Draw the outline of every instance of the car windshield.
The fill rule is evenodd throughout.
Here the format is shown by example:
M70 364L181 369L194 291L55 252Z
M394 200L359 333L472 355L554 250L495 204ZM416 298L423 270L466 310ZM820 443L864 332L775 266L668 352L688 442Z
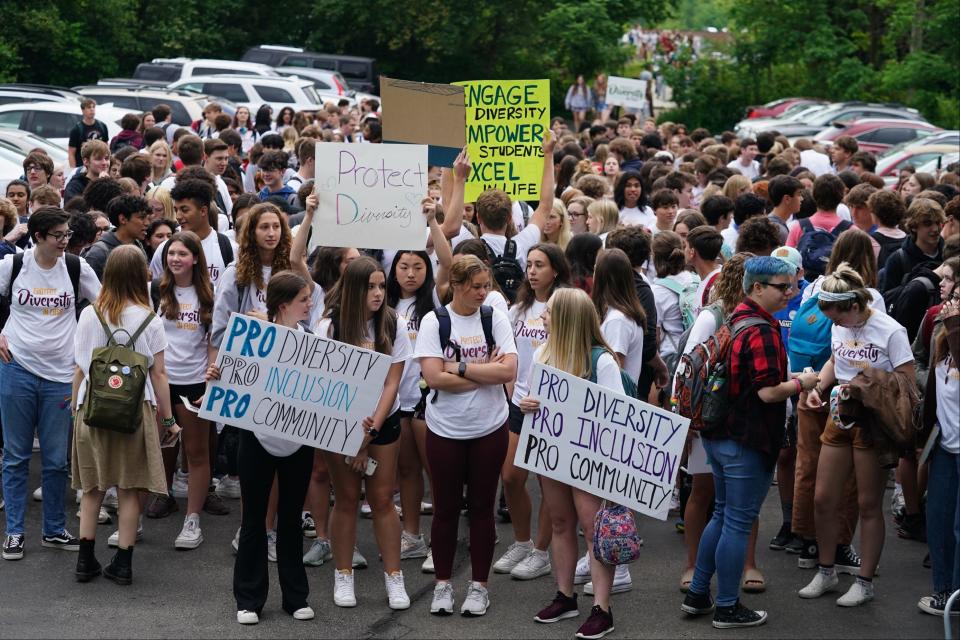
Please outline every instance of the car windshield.
M956 152L952 153L945 153L930 161L918 167L916 171L936 175L938 170L942 170L951 164L957 162L960 157L960 152Z
M314 86L311 83L302 87L304 93L309 101L314 104L323 104L322 100L317 93Z
M807 104L798 109L790 115L785 114L791 110L787 110L781 120L791 122L802 122L820 111L826 109L829 105L816 104L812 105Z
M31 133L26 136L32 146L45 150L49 156L53 159L55 163L63 163L67 162L67 155L62 148L52 143L48 140Z

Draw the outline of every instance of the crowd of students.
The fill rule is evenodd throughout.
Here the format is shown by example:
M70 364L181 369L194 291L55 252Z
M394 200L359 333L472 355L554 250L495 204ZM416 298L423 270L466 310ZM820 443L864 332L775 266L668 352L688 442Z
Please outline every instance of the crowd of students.
M242 108L230 122L210 106L197 126L173 129L164 104L141 118L123 144L78 140L78 167L65 181L39 150L24 160L25 180L12 182L0 202L4 223L0 273L4 325L0 338L0 414L3 424L4 560L24 558L28 473L36 434L41 460L42 546L78 552L75 579L132 582L132 553L148 519L187 511L173 548L190 550L204 543L200 514L229 515L228 500L241 499L233 582L239 624L257 624L268 594L268 562L277 562L284 611L301 620L314 618L305 566L333 565L335 606L357 606L355 568L368 565L356 546L358 514L371 515L389 608L406 609L403 563L414 558L437 577L429 612L480 616L491 608L490 570L524 580L554 575L557 595L533 620L547 624L578 616L577 584L594 602L576 637L599 638L614 630L610 595L632 589L629 565L610 566L579 550L577 529L590 541L601 499L556 480L538 478L543 498L535 515L525 470L513 464L524 416L540 406L530 389L530 367L541 362L623 393L622 371L637 384L637 398L682 413L680 371L711 337L730 330L729 412L709 429L691 430L672 508L688 549L678 567L687 615L711 614L718 629L763 624L768 614L745 607L739 593L766 589L756 558L758 513L776 473L783 523L769 547L798 555L798 567L818 570L798 595L814 599L837 587L841 573L855 578L837 604L856 607L871 600L884 537L883 495L891 468L897 470L892 512L899 537L927 542L933 582L919 609L942 616L947 596L960 586L960 406L960 288L960 177L953 166L939 176L905 175L895 190L870 173L876 159L841 137L829 156L811 143L764 135L755 140L628 116L571 130L557 117L542 144L544 161L539 202L513 202L499 189L463 202L472 164L464 151L451 168L433 168L422 204L427 250L307 249L319 198L312 185L316 142L379 142L378 104L337 108L313 116L282 111L274 134ZM192 408L220 373L215 356L233 311L386 354L391 364L374 413L365 420L363 445L352 459L199 418ZM86 423L92 358L119 332L145 360L148 372L134 435L106 431ZM460 596L451 582L461 511L469 516L471 579ZM119 527L106 543L118 550L105 568L96 559L97 524L110 522L114 509ZM68 479L78 496L79 538L69 533L64 507ZM514 539L496 559L496 514L510 521ZM95 104L87 101L80 134L95 131ZM420 513L432 513L428 539L421 529Z

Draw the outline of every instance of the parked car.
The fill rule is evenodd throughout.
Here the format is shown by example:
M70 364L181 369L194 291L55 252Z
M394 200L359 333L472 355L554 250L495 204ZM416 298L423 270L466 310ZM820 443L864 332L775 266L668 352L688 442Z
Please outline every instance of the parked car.
M741 137L754 137L758 132L795 122L800 122L818 112L829 107L830 103L824 104L798 104L788 107L780 116L761 118L744 119L737 123L734 128L735 133Z
M353 91L339 72L321 69L298 67L278 67L274 69L283 77L297 77L312 81L318 94L337 98L352 95Z
M79 101L81 96L69 88L49 85L22 83L6 83L0 85L0 104L47 101L64 102Z
M924 172L937 176L941 171L945 171L950 165L960 161L960 150L958 150L932 159L925 164L920 165L916 167L918 172Z
M865 118L881 118L897 120L913 120L926 121L917 110L891 103L870 103L858 102L850 102L838 103L816 112L800 121L767 127L761 130L774 130L788 138L813 137L828 127L832 126L834 122L857 120Z
M793 97L775 100L759 106L747 106L744 118L749 119L776 117L781 115L790 107L799 105L826 104L824 100L809 98L801 98Z
M54 162L66 166L67 162L67 154L64 149L50 141L27 131L8 128L0 128L0 148L11 150L25 155L34 149L43 149Z
M55 102L19 103L0 105L0 127L19 129L36 134L65 149L67 148L70 131L82 117L79 103ZM106 106L97 106L96 117L106 125L111 139L120 132L119 122L129 110Z
M0 146L0 194L5 194L7 185L13 180L19 179L23 177L23 161L26 156L10 149Z
M842 121L834 122L833 126L822 131L813 139L827 146L832 145L833 141L842 136L850 136L857 140L860 150L875 153L880 153L898 144L922 138L941 129L924 121L917 121L875 118L865 118L857 121Z
M136 87L104 86L93 85L77 88L82 95L91 97L97 100L98 104L112 103L117 108L129 109L140 113L151 110L159 104L166 104L171 107L173 123L186 127L194 121L201 119L203 108L206 102L203 97L184 91L177 91L149 89L144 89Z
M172 82L189 77L223 74L234 74L268 76L279 76L270 66L261 64L226 60L184 58L155 58L151 62L139 64L134 71L133 78L142 80Z
M352 88L358 91L379 94L379 77L375 59L371 58L311 52L298 47L271 45L262 45L249 48L241 59L246 62L262 63L274 67L298 67L324 69L338 71L349 83Z
M920 144L912 145L890 151L878 158L876 174L883 178L888 186L896 185L901 170L907 165L911 165L916 168L945 157L960 151L958 145L941 144L931 145ZM946 168L947 162L942 162L942 166Z
M247 106L253 114L263 103L271 106L275 112L287 105L298 111L315 111L323 107L324 101L317 93L311 81L304 79L277 77L242 76L222 74L218 75L192 77L172 83L168 88L176 89L222 97L235 103L239 106Z

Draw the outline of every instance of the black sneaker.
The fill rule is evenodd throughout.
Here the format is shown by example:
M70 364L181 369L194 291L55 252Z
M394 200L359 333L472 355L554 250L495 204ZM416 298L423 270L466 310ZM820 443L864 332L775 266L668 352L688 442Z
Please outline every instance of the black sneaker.
M558 591L551 604L540 611L533 619L537 622L547 624L578 616L577 594L575 592L571 598Z
M501 491L497 510L497 514L500 518L502 523L511 523L511 515L508 508L503 491Z
M54 548L69 551L79 551L79 540L75 538L65 530L58 534L51 536L42 536L41 546L50 548Z
M769 546L770 549L779 551L785 549L787 544L791 541L792 537L790 530L790 525L787 523L783 523L777 535L770 541Z
M932 565L929 552L927 553L924 558L922 562L923 569L924 568L929 569L933 566Z
M915 514L906 514L897 529L897 536L904 539L910 539L922 542L926 542L926 530L923 516L919 513Z
M861 565L861 559L851 545L837 545L834 564L838 574L858 575Z
M709 593L702 594L698 594L688 590L685 598L681 606L681 611L690 615L702 615L710 613L715 610L715 605Z
M578 638L589 640L601 638L614 631L614 627L612 615L612 610L604 611L596 605L592 607L590 616L578 630L575 635Z
M24 534L14 534L6 536L2 551L2 558L5 560L18 560L23 558L24 548Z
M712 624L714 628L721 629L758 626L764 624L767 619L767 611L753 611L743 606L738 599L734 606L724 607L716 607Z
M917 606L922 611L929 614L939 616L944 616L947 601L952 593L948 591L936 593L931 596L926 596L920 599ZM954 607L951 611L951 618L960 615L960 609Z
M798 567L804 569L812 569L817 567L819 562L819 548L816 539L803 539L803 546L798 563Z
M796 534L791 534L791 539L784 547L785 553L797 555L802 553L804 546L804 542L802 537Z

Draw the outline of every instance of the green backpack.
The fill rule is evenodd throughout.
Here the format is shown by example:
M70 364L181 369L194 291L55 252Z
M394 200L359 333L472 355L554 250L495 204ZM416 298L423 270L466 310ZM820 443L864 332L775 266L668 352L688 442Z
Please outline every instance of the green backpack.
M108 338L108 345L94 349L89 370L83 417L84 423L91 427L129 434L136 432L142 424L142 410L149 367L147 356L134 351L134 346L137 339L153 319L155 314L150 313L133 335L121 328L112 332L98 310L93 308ZM120 332L126 333L130 340L124 345L119 344L113 336Z

